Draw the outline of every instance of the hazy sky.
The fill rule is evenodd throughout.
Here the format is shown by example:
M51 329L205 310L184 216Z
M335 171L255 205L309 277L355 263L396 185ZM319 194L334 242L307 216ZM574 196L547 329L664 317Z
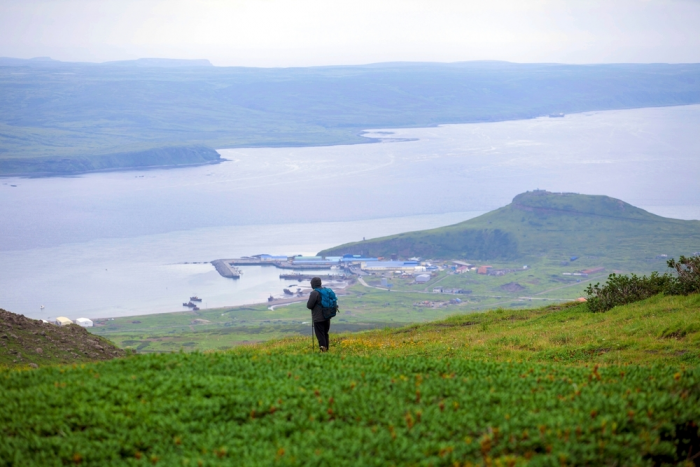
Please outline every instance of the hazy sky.
M459 61L488 59L522 62L606 63L613 62L700 62L700 0L306 0L0 0L0 56L26 58L41 56L73 61L102 61L152 57L183 58L207 58L218 66L297 66L368 63L387 61Z

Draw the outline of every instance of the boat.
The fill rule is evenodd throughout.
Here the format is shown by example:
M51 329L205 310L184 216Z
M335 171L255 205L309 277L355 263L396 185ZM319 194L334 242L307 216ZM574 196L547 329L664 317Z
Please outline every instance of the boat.
M284 290L283 288L283 292L287 295L294 295L294 293L290 291L291 290L285 288Z
M196 306L196 305L190 301L191 302L185 303L183 303L183 306L193 308L197 307Z
M192 296L191 298L190 296L190 301L195 302L202 302L202 299L196 296Z
M192 309L194 311L199 311L200 309L199 307L195 306L193 306Z
M272 302L274 299L274 298L271 294L269 298L268 296L268 302Z

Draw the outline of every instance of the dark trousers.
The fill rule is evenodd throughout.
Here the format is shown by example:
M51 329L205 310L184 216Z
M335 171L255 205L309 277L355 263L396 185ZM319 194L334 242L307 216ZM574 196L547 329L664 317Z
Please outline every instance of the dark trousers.
M313 323L315 335L316 335L320 347L325 347L327 350L329 347L329 332L331 320L327 320Z

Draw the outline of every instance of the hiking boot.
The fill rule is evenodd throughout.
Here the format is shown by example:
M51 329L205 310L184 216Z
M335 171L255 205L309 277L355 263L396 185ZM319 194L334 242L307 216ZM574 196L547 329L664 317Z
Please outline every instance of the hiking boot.
M321 353L322 352L326 352L329 350L326 347L322 346L320 346Z

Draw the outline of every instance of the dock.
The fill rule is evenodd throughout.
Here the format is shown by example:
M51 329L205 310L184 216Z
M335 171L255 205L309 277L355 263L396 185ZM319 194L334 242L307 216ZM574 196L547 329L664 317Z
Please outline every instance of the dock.
M280 275L281 279L304 280L309 280L317 275L303 274L302 271L317 270L331 270L336 265L331 263L323 264L304 264L299 262L293 263L290 261L262 260L256 257L245 257L241 258L217 259L210 262L216 269L219 274L224 277L238 279L241 275L241 270L236 266L272 266L281 269L292 270L296 272ZM348 276L344 274L333 275L333 274L319 276L323 279L329 280L336 279L344 279Z
M349 278L344 274L334 275L320 275L298 274L280 274L280 279L290 280L305 281L310 281L314 277L318 277L324 281L337 280L345 280Z
M211 263L216 269L219 274L223 277L235 279L239 279L241 274L239 269L233 266L226 260L222 260L220 259L218 260L211 261Z
M328 265L324 264L322 265L316 264L301 264L297 263L295 264L288 262L276 262L275 266L281 269L304 270L332 269L332 265Z

